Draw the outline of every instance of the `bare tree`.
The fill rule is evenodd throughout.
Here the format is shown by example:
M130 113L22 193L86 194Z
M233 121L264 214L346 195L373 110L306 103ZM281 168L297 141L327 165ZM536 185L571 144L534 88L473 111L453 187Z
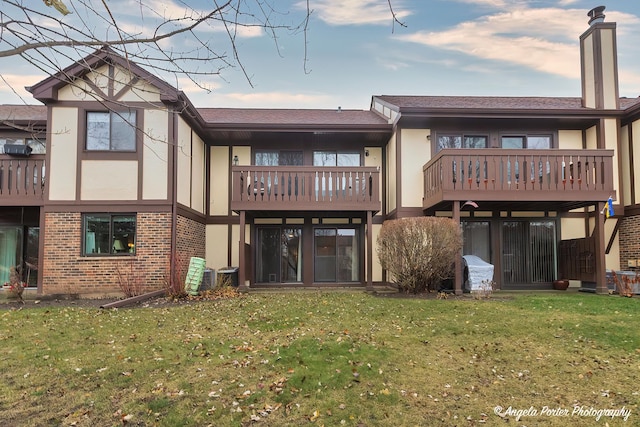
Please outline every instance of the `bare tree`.
M20 0L0 0L0 58L18 56L48 75L61 71L62 67L58 61L69 63L86 56L96 49L106 45L122 56L143 66L158 74L171 74L177 77L186 77L201 88L207 90L201 83L200 77L216 74L229 67L240 67L250 85L251 80L240 57L237 42L244 35L257 32L269 33L277 48L279 31L294 32L305 29L311 11L307 2L306 14L300 23L287 22L292 16L286 11L278 11L273 0L212 0L206 10L198 9L181 0L176 3L163 3L153 0L106 1L102 0L47 0L26 3Z
M270 36L279 55L278 42L280 33L304 34L304 68L307 73L307 40L309 21L312 12L313 0L298 2L302 15L295 15L289 10L276 9L277 0L213 0L201 3L208 6L201 10L185 0L166 2L155 0L50 0L25 2L21 0L0 0L0 58L19 56L49 76L63 69L59 62L71 64L106 44L119 54L158 74L186 77L202 89L209 90L200 83L204 76L217 75L226 68L238 67L251 85L251 78L244 65L238 49L239 38L249 34L266 33ZM387 0L392 25L406 26L394 11L391 0ZM298 16L299 22L293 21L294 16Z

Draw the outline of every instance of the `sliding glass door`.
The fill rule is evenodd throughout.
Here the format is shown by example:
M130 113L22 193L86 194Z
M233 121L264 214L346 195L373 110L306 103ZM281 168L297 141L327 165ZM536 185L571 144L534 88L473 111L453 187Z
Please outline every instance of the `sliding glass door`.
M358 282L360 277L359 246L359 230L352 228L316 228L314 231L314 244L315 248L314 259L314 282Z
M302 282L302 229L298 227L261 227L257 229L257 242L258 248L256 266L256 283L281 283Z
M22 264L22 244L23 242L22 227L8 226L0 226L0 286L6 282L9 282L12 269L21 268Z
M502 262L503 270L502 274L503 282L506 287L517 287L521 285L543 284L550 283L555 279L555 272L557 268L556 243L556 229L554 221L544 220L540 221L504 221L502 227Z

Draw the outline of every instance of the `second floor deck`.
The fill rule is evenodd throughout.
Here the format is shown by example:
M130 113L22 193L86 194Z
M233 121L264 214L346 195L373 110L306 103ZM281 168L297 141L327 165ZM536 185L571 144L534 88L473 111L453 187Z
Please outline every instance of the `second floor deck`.
M0 155L0 205L7 206L35 206L42 205L44 201L45 169L45 155L35 155L28 157L13 157L5 155Z
M443 209L449 209L453 201L472 201L486 209L545 210L563 211L592 205L596 202L602 202L614 194L613 150L558 150L488 149L443 149L423 167L424 186L423 209L427 212Z
M231 209L235 211L358 211L377 211L381 210L380 173L377 167L328 167L306 166L232 166L232 177Z

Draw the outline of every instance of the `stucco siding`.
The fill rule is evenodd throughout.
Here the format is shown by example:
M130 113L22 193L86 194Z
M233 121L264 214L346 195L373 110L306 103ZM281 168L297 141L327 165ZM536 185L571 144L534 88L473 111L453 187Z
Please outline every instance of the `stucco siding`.
M120 161L108 160L102 161L84 160L81 166L81 200L137 200L138 196L138 162L134 161Z
M210 180L210 204L209 209L211 215L227 215L229 211L229 147L223 146L214 146L210 148L211 167Z
M428 132L423 129L403 129L401 132L401 157L400 161L402 170L401 182L402 186L401 202L403 207L422 207L422 199L424 195L423 186L424 175L423 174L423 166L430 158L429 142L426 137Z
M169 160L168 155L169 151L168 140L168 125L169 115L166 110L145 110L144 115L145 130L143 140L143 145L142 198L146 200L166 200L168 197L168 166Z
M49 187L49 199L58 201L65 200L76 200L76 192L77 157L78 143L77 139L78 131L78 110L74 108L53 107L51 112L50 139L50 145L49 149L50 153L49 168L47 171Z

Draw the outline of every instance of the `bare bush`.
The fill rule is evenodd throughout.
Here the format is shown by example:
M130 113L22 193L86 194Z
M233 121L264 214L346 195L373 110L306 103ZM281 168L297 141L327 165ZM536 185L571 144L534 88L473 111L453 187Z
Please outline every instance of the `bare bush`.
M188 265L184 256L181 256L177 251L172 254L173 264L173 268L169 267L167 272L164 277L164 283L167 295L170 299L178 299L185 298L187 294L185 287L185 281L188 269Z
M377 240L377 253L382 267L390 273L393 280L403 291L417 293L427 290L433 290L438 283L444 279L453 276L453 264L462 247L462 233L459 224L449 218L427 217L417 217L385 221L382 227Z
M142 294L144 289L143 278L140 272L137 271L135 267L134 259L127 260L128 264L124 263L115 263L116 271L116 276L118 281L118 285L120 289L128 298L140 295Z

